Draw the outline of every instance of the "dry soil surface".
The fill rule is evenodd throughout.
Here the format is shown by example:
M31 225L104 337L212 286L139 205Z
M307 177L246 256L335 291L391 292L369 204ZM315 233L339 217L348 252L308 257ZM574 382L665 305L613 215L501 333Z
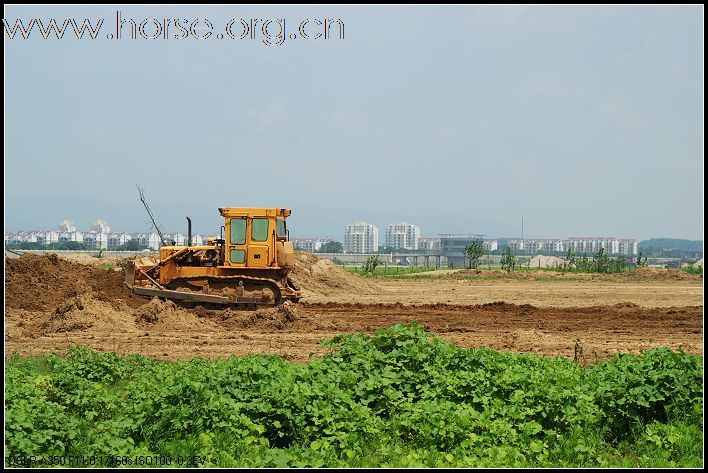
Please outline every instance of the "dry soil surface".
M28 255L5 261L5 356L15 352L35 355L47 352L63 352L73 343L124 354L139 353L158 359L188 359L195 356L218 357L256 353L273 353L292 360L306 361L311 353L317 352L320 340L344 333L370 332L398 323L414 322L462 347L486 346L494 349L573 358L577 344L588 361L620 352L635 352L661 346L702 354L703 315L701 279L675 280L660 279L642 282L596 281L459 280L452 278L429 280L364 280L312 255L298 254L298 266L292 278L304 289L303 303L253 311L189 309L167 302L135 296L124 286L122 273L48 256Z

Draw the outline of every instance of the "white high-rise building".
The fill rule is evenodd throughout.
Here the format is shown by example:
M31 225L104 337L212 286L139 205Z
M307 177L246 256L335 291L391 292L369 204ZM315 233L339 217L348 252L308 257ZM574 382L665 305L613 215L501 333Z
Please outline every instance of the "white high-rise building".
M388 225L386 231L386 247L397 248L399 249L418 250L418 240L420 237L420 228L416 225L405 222L397 222Z
M372 253L378 251L378 229L375 225L364 222L356 222L346 226L344 237L344 251L347 253L354 253L361 254Z
M91 232L103 233L107 234L110 233L110 228L107 223L106 221L99 219L94 222L91 228Z
M61 221L58 228L58 231L61 232L65 233L70 232L72 233L77 231L75 226L71 220L70 220L64 219L66 220Z
M620 254L631 255L636 255L638 252L638 245L636 239L619 239L617 243L618 251Z

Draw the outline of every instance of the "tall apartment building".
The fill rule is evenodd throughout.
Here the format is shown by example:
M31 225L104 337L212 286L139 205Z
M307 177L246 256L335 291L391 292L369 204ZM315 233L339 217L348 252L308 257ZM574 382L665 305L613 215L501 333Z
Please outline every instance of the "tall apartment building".
M58 230L60 232L76 232L77 230L75 226L71 220L70 220L64 219L66 220L61 221L59 225Z
M93 232L99 233L103 233L107 234L110 233L110 228L105 220L97 219L93 224L91 228L92 233Z
M419 248L418 243L420 236L420 228L416 225L405 222L397 222L388 225L386 231L385 243L386 247L390 247L399 249L416 250Z
M635 239L618 239L618 253L626 255L637 255L638 251L637 240Z
M375 225L364 222L356 222L348 225L345 229L344 240L344 249L345 253L354 253L361 254L370 253L378 251L378 229Z

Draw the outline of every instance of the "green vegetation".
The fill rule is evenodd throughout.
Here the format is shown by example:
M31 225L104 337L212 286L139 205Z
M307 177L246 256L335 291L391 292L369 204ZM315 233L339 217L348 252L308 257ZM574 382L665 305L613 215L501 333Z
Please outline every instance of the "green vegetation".
M556 268L551 268L563 272L598 273L625 273L629 271L626 257L621 255L611 259L603 247L600 251L590 258L584 253L582 257L577 257L572 250L568 250L563 264ZM637 261L641 262L641 252Z
M643 251L648 255L654 257L676 257L680 258L687 257L694 257L699 254L702 255L703 251L703 241L699 240L671 239L672 238L652 238L654 239L645 240L638 243L638 248Z
M506 249L502 255L501 260L501 265L502 269L511 270L516 269L516 257L512 253L511 249L507 245Z
M11 243L5 245L7 249L13 250L58 250L81 251L97 250L95 243L86 243L80 242L66 241L64 242L59 242L46 245L42 243L31 242ZM142 244L135 240L131 240L121 245L109 248L114 251L140 251L149 248L146 244Z
M401 276L418 273L435 271L437 269L432 267L417 266L383 266L379 263L373 271L369 272L364 272L364 268L348 267L347 270L365 277L376 277L395 278L397 276Z
M109 271L113 271L119 268L120 267L110 262L101 262L98 266L100 269Z
M696 265L692 262L686 267L682 268L682 270L692 275L702 275L703 273L703 267L701 266Z
M341 242L335 241L331 241L322 245L318 251L318 253L343 253L343 246Z
M639 250L636 262L636 266L639 267L647 267L648 265L648 259L647 257L643 255L643 251Z
M368 257L366 261L361 270L363 275L369 274L369 273L373 275L375 270L381 263L377 255L373 255Z
M81 242L66 241L48 244L46 245L42 243L32 242L11 243L5 245L7 249L28 250L71 250L75 251L88 250L95 250L96 246L93 244L89 244Z
M143 244L136 240L131 240L112 249L114 250L125 251L139 251L150 248L147 244Z
M49 355L40 358L10 357L5 367L6 467L18 456L95 455L125 465L139 456L152 458L150 466L160 465L157 455L176 466L178 456L200 466L247 467L702 467L703 357L658 348L639 355L620 355L597 365L584 366L565 359L503 353L485 349L460 349L414 325L395 325L370 336L359 334L340 336L324 342L319 354L306 364L290 363L271 355L212 360L196 359L186 362L160 362L133 355L125 357L73 347L65 357Z
M464 252L465 256L469 259L469 268L475 268L478 266L480 258L484 255L484 250L483 245L481 241L474 241L465 246Z

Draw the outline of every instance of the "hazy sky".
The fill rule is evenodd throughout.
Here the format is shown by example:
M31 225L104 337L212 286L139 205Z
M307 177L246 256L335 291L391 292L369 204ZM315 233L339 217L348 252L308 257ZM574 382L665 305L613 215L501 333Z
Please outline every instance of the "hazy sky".
M367 219L367 212L425 220L440 216L438 228L422 228L425 236L447 231L488 232L485 228L461 228L456 216L516 227L524 216L527 236L610 235L643 239L653 237L703 239L703 7L322 7L8 7L3 11L6 22L72 18L105 19L98 39L76 40L70 28L62 39L42 39L35 30L29 40L4 38L6 229L47 228L99 201L111 206L137 203L136 182L146 187L153 206L195 204L211 209L222 206L275 206L293 208L322 209L322 221L302 237L343 232L327 215L345 214ZM209 39L109 39L118 8L124 19L209 19L215 31ZM242 19L285 19L286 42L265 46L260 28L255 39L239 39ZM337 24L328 39L314 37L318 22L306 23L311 39L289 39L303 19L342 19L345 39L339 40ZM43 201L72 202L49 223L36 206ZM233 17L236 39L215 37ZM145 215L136 210L136 225L144 225Z

